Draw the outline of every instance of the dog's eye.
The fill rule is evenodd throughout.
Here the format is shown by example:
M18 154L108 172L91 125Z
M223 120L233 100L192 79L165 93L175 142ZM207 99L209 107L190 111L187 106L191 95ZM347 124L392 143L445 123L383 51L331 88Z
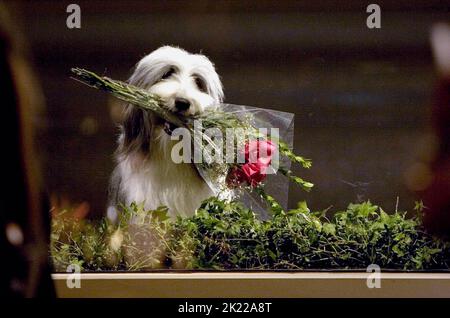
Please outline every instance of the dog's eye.
M206 83L205 82L202 78L197 77L193 78L195 79L195 83L199 90L206 93L207 91Z
M174 68L170 68L167 72L165 72L161 78L162 79L166 79L170 77L175 73L175 69Z

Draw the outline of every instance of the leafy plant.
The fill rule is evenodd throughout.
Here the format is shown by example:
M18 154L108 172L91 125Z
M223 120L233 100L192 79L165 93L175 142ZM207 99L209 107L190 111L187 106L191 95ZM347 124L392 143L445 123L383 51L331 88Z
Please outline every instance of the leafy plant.
M339 211L329 218L325 216L327 211L311 212L305 202L299 202L298 207L289 211L277 210L269 220L260 220L254 213L237 202L225 202L213 197L204 202L193 217L172 220L167 217L167 209L162 207L153 211L146 211L142 205L133 204L129 207L124 207L115 223L106 219L99 221L77 221L68 217L58 216L53 220L51 254L56 270L64 271L68 264L77 264L87 271L112 270L130 270L134 271L158 268L231 270L236 269L270 270L275 269L291 270L312 269L364 269L372 263L386 269L410 270L433 269L448 269L450 264L450 244L428 235L422 228L420 214L411 218L400 212L389 214L369 201L357 204L350 204L345 211Z

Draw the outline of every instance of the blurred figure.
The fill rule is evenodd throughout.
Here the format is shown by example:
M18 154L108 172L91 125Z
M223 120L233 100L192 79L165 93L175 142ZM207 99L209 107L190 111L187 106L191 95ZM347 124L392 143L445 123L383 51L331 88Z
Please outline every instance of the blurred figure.
M450 237L450 26L442 24L438 24L433 29L431 38L433 51L440 77L437 84L432 112L432 118L435 137L435 150L427 169L424 170L426 175L429 170L429 177L419 178L426 183L421 191L418 192L423 201L425 207L424 212L424 224L429 231L440 236Z
M39 174L36 155L33 144L34 139L33 134L32 119L40 103L38 86L33 80L32 72L28 68L24 54L24 50L20 45L24 43L18 37L18 33L9 19L5 6L0 2L0 93L2 104L2 123L0 127L2 137L2 180L0 187L0 249L2 263L1 284L1 294L10 297L54 297L54 290L50 275L50 267L48 263L48 248L50 228L48 204L44 204L43 196L41 191Z

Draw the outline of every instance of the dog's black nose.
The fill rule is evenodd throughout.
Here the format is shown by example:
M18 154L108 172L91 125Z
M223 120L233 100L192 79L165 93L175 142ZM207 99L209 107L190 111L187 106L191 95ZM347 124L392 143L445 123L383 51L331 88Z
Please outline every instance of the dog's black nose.
M188 110L190 106L190 102L186 99L182 98L177 98L175 101L175 107L177 111L184 111Z

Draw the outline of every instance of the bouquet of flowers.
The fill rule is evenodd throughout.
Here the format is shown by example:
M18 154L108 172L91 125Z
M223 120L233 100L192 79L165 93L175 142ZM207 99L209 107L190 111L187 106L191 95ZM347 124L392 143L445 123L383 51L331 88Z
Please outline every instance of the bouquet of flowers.
M191 147L184 148L183 155L193 163L207 184L219 198L232 198L239 196L246 205L264 215L267 208L261 203L265 202L271 212L276 213L286 213L283 204L287 202L288 182L279 179L285 176L307 192L312 188L313 184L293 174L290 168L291 163L299 164L304 168L311 168L311 160L295 154L292 150L293 114L251 107L228 104L221 104L218 108L190 116L179 116L167 109L159 97L145 90L123 82L100 76L85 69L72 68L73 78L87 85L110 93L117 98L141 108L154 113L175 127L182 128L189 133L189 137L195 151L190 151ZM280 195L276 199L266 190L271 189ZM185 142L183 131L177 135L176 130L172 136L176 138L182 135ZM267 135L270 128L271 134Z

